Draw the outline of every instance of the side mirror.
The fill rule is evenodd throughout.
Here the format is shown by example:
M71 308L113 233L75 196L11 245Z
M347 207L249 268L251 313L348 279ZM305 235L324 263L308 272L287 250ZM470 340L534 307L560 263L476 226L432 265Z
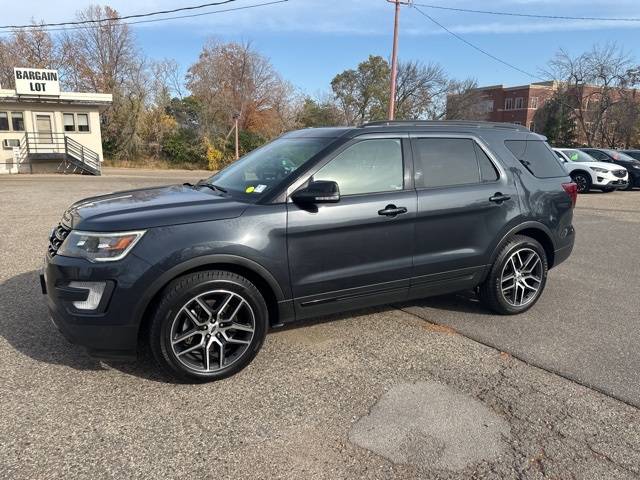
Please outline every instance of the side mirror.
M293 193L291 197L294 202L311 203L337 203L340 199L340 193L338 184L333 181L312 181L307 187Z

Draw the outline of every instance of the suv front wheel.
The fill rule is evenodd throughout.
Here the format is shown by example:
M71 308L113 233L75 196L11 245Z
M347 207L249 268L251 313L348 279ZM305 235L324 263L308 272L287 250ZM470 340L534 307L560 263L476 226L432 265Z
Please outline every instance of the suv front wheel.
M162 368L176 379L187 382L207 382L228 377L238 372L250 363L262 346L266 334L268 319L267 307L262 296L255 286L242 276L227 271L204 271L186 275L175 280L166 287L151 323L150 336L151 350Z
M546 253L538 241L526 236L516 235L509 240L502 248L493 264L485 281L479 286L478 297L483 305L501 314L508 315L521 313L532 307L542 294L546 283L548 268Z
M592 182L588 174L580 172L578 172L571 175L573 181L577 184L578 188L578 193L588 193L590 190Z

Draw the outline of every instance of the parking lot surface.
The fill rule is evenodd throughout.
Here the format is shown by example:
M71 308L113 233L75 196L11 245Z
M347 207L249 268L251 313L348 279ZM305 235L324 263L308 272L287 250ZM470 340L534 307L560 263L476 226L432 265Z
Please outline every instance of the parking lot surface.
M138 187L196 181L207 172L106 170L104 176L20 175L0 176L0 196L3 231L0 237L0 479L98 478L482 478L640 478L640 419L638 382L638 258L640 191L580 195L575 217L578 238L573 255L566 263L551 271L545 294L533 310L517 317L499 317L481 309L469 295L449 296L306 321L268 334L264 348L249 367L230 379L206 385L177 385L159 371L153 359L145 351L137 363L102 363L88 358L83 351L64 340L49 319L38 278L49 232L72 202L87 196Z

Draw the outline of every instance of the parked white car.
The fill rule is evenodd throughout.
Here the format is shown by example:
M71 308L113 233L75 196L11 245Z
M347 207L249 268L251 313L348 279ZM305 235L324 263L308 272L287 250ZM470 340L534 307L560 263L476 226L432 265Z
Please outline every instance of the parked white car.
M611 192L617 189L624 189L628 184L628 173L625 168L615 164L596 161L595 159L585 152L576 149L562 148L553 148L554 152L563 163L569 174L578 187L578 193L586 193L592 188L599 189L604 192Z

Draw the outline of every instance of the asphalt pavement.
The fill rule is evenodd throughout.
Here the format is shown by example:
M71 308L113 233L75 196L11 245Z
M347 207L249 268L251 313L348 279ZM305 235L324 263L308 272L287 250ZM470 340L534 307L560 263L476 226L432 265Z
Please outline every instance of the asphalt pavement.
M274 330L252 364L233 378L205 385L177 385L163 374L146 351L136 363L102 363L88 358L83 351L64 340L49 319L38 279L49 233L70 203L86 196L145 186L196 181L207 172L106 170L104 176L22 175L0 176L0 401L0 479L305 478L390 478L521 478L640 479L640 412L638 408L638 253L640 191L580 195L576 212L577 245L568 262L550 271L546 292L534 310L516 317L500 317L483 310L470 295L454 295L325 317Z
M546 290L535 308L515 317L500 316L476 306L472 296L461 294L420 301L401 306L406 311L427 320L452 329L479 342L507 352L526 362L558 374L640 408L640 307L640 243L640 188L632 191L606 193L595 191L579 196L574 222L577 231L574 251L567 261L549 272Z

